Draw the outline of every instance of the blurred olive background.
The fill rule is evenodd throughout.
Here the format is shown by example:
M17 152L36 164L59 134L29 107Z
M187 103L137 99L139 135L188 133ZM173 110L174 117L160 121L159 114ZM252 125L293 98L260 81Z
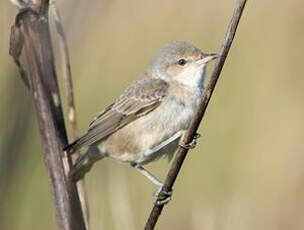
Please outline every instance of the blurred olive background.
M233 44L205 117L200 128L201 137L197 148L189 153L175 185L173 199L165 208L155 229L247 229L304 229L304 149L303 145L304 111L303 105L304 95L303 59L304 37L304 2L300 0L278 1L249 0L246 7ZM96 114L115 99L124 89L146 69L154 53L166 42L172 40L184 40L192 43L209 53L218 51L234 8L235 0L200 1L196 0L182 1L92 0L88 1L58 1L69 44L79 127L80 133L84 133L89 123ZM0 2L1 9L0 24L0 202L0 229L56 229L56 225L37 124L31 96L22 83L16 67L8 54L10 28L17 10L6 0ZM129 166L107 159L98 163L86 178L91 218L91 229L143 229L154 201L151 193L158 188ZM161 178L165 178L169 164L164 160L148 165L148 169ZM56 56L58 76L62 87L60 59L57 36L54 32L53 39ZM64 93L62 97L65 106Z

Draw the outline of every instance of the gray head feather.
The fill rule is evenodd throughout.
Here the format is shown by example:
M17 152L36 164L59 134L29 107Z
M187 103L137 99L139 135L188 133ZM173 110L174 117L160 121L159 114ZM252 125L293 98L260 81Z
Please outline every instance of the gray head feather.
M203 53L198 48L191 44L183 41L172 41L167 43L163 46L160 49L155 55L153 58L147 71L148 74L154 76L158 76L158 77L164 74L169 65L175 63L181 58L191 56L199 56Z

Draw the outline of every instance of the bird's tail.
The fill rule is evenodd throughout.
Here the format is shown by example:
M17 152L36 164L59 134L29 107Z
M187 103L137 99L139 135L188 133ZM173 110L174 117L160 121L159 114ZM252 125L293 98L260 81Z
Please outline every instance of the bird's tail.
M72 154L75 153L79 148L80 150L80 145L79 143L81 138L76 140L75 141L70 144L69 144L63 148L63 151L67 151L68 154Z
M78 158L72 168L69 173L69 177L75 182L76 182L84 177L85 174L90 170L92 166L96 161L100 160L105 157L96 147L91 146L87 151L87 152Z

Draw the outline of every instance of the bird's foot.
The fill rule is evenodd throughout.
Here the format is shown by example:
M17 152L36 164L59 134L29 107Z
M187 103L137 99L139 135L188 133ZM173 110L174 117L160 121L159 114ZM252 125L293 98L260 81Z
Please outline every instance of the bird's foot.
M167 202L168 204L170 200L171 201L173 193L173 190L169 191L170 192L162 191L162 187L160 187L157 191L153 193L153 196L157 198L156 202L155 202L158 206L167 204Z
M193 138L193 139L190 143L186 144L181 141L179 142L179 146L185 149L192 149L196 147L197 141L196 141L200 136L200 134L198 133L196 133Z

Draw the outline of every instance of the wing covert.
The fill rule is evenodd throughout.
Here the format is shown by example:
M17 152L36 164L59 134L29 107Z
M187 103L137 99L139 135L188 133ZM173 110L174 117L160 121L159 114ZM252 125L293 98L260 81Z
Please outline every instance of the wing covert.
M93 144L96 142L100 141L121 128L140 117L145 115L157 108L167 94L168 87L168 83L159 79L140 79L132 84L117 100L103 111L90 123L89 128L86 134L65 148L67 151L74 152L81 147Z

